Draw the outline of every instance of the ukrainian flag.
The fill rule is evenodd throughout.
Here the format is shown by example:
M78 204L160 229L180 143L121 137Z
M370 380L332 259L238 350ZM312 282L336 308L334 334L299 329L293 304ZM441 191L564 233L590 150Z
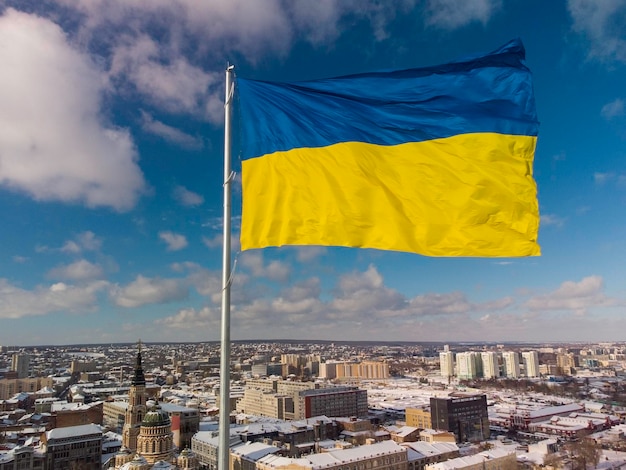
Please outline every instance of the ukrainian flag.
M237 78L242 131L242 173L243 197L241 240L242 250L272 246L295 245L346 246L412 252L430 256L464 256L509 257L540 255L537 240L539 217L536 186L532 174L538 126L530 72L524 63L525 53L522 43L518 39L487 55L428 68L372 73L293 83L276 83Z

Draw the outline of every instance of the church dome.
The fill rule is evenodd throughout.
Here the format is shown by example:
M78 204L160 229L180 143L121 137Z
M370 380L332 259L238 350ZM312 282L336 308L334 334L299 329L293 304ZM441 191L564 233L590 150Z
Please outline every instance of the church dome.
M157 405L152 409L145 414L143 421L141 425L146 427L150 427L163 426L170 425L171 423L168 413L161 409L161 407Z
M144 470L150 468L149 464L146 459L139 455L136 455L133 460L123 465L119 470Z

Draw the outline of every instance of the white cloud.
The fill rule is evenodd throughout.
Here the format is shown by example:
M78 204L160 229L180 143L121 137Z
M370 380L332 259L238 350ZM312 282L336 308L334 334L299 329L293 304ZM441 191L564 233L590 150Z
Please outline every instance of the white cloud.
M566 219L557 215L553 214L541 214L540 222L542 226L551 226L562 227L565 223Z
M165 48L154 39L143 33L140 37L127 36L123 37L124 42L116 45L112 59L112 64L110 72L113 79L123 78L131 83L137 92L153 104L169 112L189 114L203 115L215 122L221 122L223 118L223 110L213 109L205 109L208 89L217 89L222 82L222 75L217 73L203 71L200 67L194 66L182 55L169 57ZM164 126L158 126L161 132L165 131ZM170 127L169 137L174 136Z
M211 237L203 237L202 240L205 245L206 246L211 249L218 248L222 248L223 244L223 234L218 234ZM231 250L234 252L238 252L240 249L240 239L238 233L237 235L233 234L231 237Z
M141 126L144 131L162 138L167 141L184 148L192 150L198 150L202 148L203 144L201 139L186 133L176 128L154 119L151 115L143 111L141 112Z
M480 22L484 25L487 24L495 12L501 7L501 0L466 0L462 1L452 0L428 0L426 10L426 22L430 25L449 30L459 28L476 21Z
M103 268L84 259L79 260L68 265L61 265L54 268L48 273L47 277L53 279L59 279L81 281L101 278L103 276L104 272Z
M162 232L159 232L159 238L163 241L168 245L167 250L170 251L177 251L187 247L188 243L187 238L183 235L174 233L170 231L166 231Z
M66 253L79 253L83 251L99 251L102 245L102 239L98 237L91 231L80 232L73 240L67 240L60 250Z
M617 117L624 116L625 112L624 104L624 100L618 98L604 105L601 110L601 116L607 120L613 119Z
M589 56L601 60L626 62L626 0L595 1L585 0L568 0L568 10L573 20L573 30L585 36L589 42Z
M239 258L239 263L241 266L250 270L253 276L260 278L266 278L270 280L282 282L286 281L291 273L291 268L286 264L280 261L275 260L265 264L262 252L258 251L249 251L243 252Z
M111 289L110 295L115 304L119 306L128 308L137 307L148 304L161 303L166 303L186 298L188 294L188 289L184 282L178 279L148 278L140 275L132 282L124 287L116 287Z
M603 185L610 181L615 179L616 177L615 173L609 172L605 173L601 172L598 172L594 173L594 182L599 185Z
M328 250L324 247L320 246L300 246L296 248L296 257L297 261L302 262L309 262L326 254Z
M105 124L101 114L101 99L106 86L106 77L90 59L70 46L65 35L59 26L43 18L9 9L0 18L0 61L4 67L0 77L0 185L25 193L37 200L82 203L90 207L107 206L121 211L131 209L144 189L144 178L137 164L137 153L128 131Z
M174 199L182 205L187 207L191 207L200 205L204 203L204 198L199 194L193 192L182 186L176 186L172 192Z
M603 278L599 276L589 276L578 282L570 281L563 282L559 288L550 293L533 297L526 302L525 306L533 311L545 311L568 310L578 314L586 313L589 308L614 305L616 301L607 297L604 293Z
M92 282L82 286L75 286L62 283L58 283L47 286L38 286L31 290L26 290L11 284L7 279L0 279L0 318L16 318L60 312L83 313L94 310L97 302L97 294L109 284L103 281Z
M156 324L165 326L169 328L174 328L200 332L200 337L206 339L206 333L212 329L217 331L220 327L221 321L221 311L217 308L204 307L199 310L192 308L180 309L175 315L155 320Z

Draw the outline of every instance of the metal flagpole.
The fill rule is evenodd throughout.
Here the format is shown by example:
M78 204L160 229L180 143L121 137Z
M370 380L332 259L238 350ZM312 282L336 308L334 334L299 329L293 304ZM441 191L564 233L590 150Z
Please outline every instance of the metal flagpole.
M225 105L224 173L223 194L224 201L223 214L223 254L222 287L221 320L221 349L220 372L220 392L218 470L229 470L230 398L230 298L231 276L231 186L233 178L231 168L231 110L234 93L233 65L229 65L226 70Z

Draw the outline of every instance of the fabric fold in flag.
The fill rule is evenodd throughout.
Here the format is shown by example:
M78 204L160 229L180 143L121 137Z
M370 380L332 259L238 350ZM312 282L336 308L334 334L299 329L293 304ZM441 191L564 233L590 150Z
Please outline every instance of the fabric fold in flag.
M538 126L530 72L524 63L525 53L522 43L518 39L487 55L427 68L369 73L311 81L287 83L267 82L238 78L236 86L241 121L243 202L241 236L242 250L285 245L345 246L411 252L429 256L464 256L511 257L539 255L538 235L539 217L536 186L532 174Z

